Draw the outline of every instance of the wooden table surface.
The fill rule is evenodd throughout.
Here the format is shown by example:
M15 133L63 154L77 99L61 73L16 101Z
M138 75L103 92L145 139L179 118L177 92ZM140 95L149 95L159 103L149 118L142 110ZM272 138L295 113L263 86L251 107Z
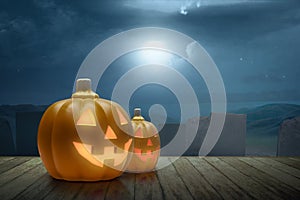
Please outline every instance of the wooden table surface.
M90 182L71 182L55 180L48 175L39 157L0 157L0 199L68 199L176 199L296 199L300 200L300 157L182 157L177 160L167 167L151 173L135 174L125 173L120 177L110 181ZM173 157L164 158L173 161Z

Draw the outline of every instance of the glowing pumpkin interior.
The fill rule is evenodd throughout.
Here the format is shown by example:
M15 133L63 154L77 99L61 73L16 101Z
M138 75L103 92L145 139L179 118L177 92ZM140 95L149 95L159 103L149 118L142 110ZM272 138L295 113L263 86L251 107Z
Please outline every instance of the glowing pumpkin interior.
M89 79L77 79L76 91L70 99L62 100L52 105L47 109L42 118L39 126L38 137L38 149L43 162L49 174L55 178L73 181L89 181L106 180L114 178L121 175L126 168L130 159L130 154L133 150L133 141L132 137L133 131L130 119L124 110L117 104L113 102L99 98L97 94L91 91L91 84Z
M154 170L160 154L160 139L157 130L153 124L144 120L144 119L141 115L140 109L135 109L134 116L132 120L132 124L134 131L134 146L133 155L131 160L128 166L126 171L131 172L146 172Z
M106 128L105 133L99 124L96 115L94 111L95 109L93 104L86 102L81 110L84 110L78 112L82 114L80 114L76 124L76 128L78 132L81 142L73 142L73 143L79 154L90 162L97 165L97 166L102 167L105 165L109 167L118 169L119 170L124 167L122 164L127 164L124 162L127 158L129 149L132 143L132 139L130 139L121 146L114 143L118 140L118 136L110 125L105 126ZM117 107L115 110L115 116L118 126L128 125L128 121L122 112ZM98 162L94 162L96 158Z

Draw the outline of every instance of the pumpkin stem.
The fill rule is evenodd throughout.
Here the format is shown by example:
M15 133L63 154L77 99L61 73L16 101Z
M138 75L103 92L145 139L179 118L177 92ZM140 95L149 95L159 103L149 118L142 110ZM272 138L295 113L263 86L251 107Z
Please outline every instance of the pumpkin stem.
M134 111L134 116L141 116L141 108L135 108Z
M135 108L134 111L134 115L133 120L144 120L144 119L141 115L141 108Z
M97 98L99 97L96 93L92 91L91 86L91 80L87 78L79 78L81 79L77 79L76 84L76 92L71 96L74 98Z
M87 78L81 78L83 79L78 79L76 82L76 92L89 91L91 90L91 80Z

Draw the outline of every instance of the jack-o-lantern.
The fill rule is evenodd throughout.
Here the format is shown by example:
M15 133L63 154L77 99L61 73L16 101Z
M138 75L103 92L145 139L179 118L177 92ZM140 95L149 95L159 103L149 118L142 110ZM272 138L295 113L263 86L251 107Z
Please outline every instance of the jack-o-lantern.
M134 116L132 120L132 124L134 132L134 142L133 154L130 162L128 166L126 171L139 173L142 172L148 172L154 170L158 160L160 153L160 138L157 130L155 126L151 123L145 120L141 115L141 109L137 108L134 111Z
M130 153L133 148L132 136L131 135L133 130L130 119L125 111L116 103L99 98L97 94L91 91L91 83L90 79L78 79L75 92L70 99L63 100L55 103L48 108L41 119L38 132L38 147L41 158L49 174L55 178L73 181L87 181L108 180L120 176L125 170L130 159Z

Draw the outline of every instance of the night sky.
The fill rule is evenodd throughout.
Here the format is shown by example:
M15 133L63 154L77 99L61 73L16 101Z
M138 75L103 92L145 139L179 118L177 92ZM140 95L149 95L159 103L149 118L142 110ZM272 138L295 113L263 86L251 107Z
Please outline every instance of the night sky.
M50 104L60 99L67 98L71 95L76 74L83 60L94 47L107 38L122 31L140 27L162 27L176 30L185 34L196 40L205 48L217 65L223 78L229 103L270 102L300 102L299 78L300 74L300 1L283 0L265 1L230 0L200 1L164 1L150 0L117 1L43 0L27 1L1 0L0 5L0 104ZM110 98L113 87L119 76L136 63L135 58L139 52L134 52L119 58L113 63L101 80L97 90L102 97ZM142 101L146 104L177 102L173 95L168 89L155 85L148 85L139 89L132 98L133 104L137 101ZM188 66L180 70L188 79L193 86L201 102L209 101L205 85L202 80L186 62L180 64ZM116 70L119 65L125 66L120 70Z

